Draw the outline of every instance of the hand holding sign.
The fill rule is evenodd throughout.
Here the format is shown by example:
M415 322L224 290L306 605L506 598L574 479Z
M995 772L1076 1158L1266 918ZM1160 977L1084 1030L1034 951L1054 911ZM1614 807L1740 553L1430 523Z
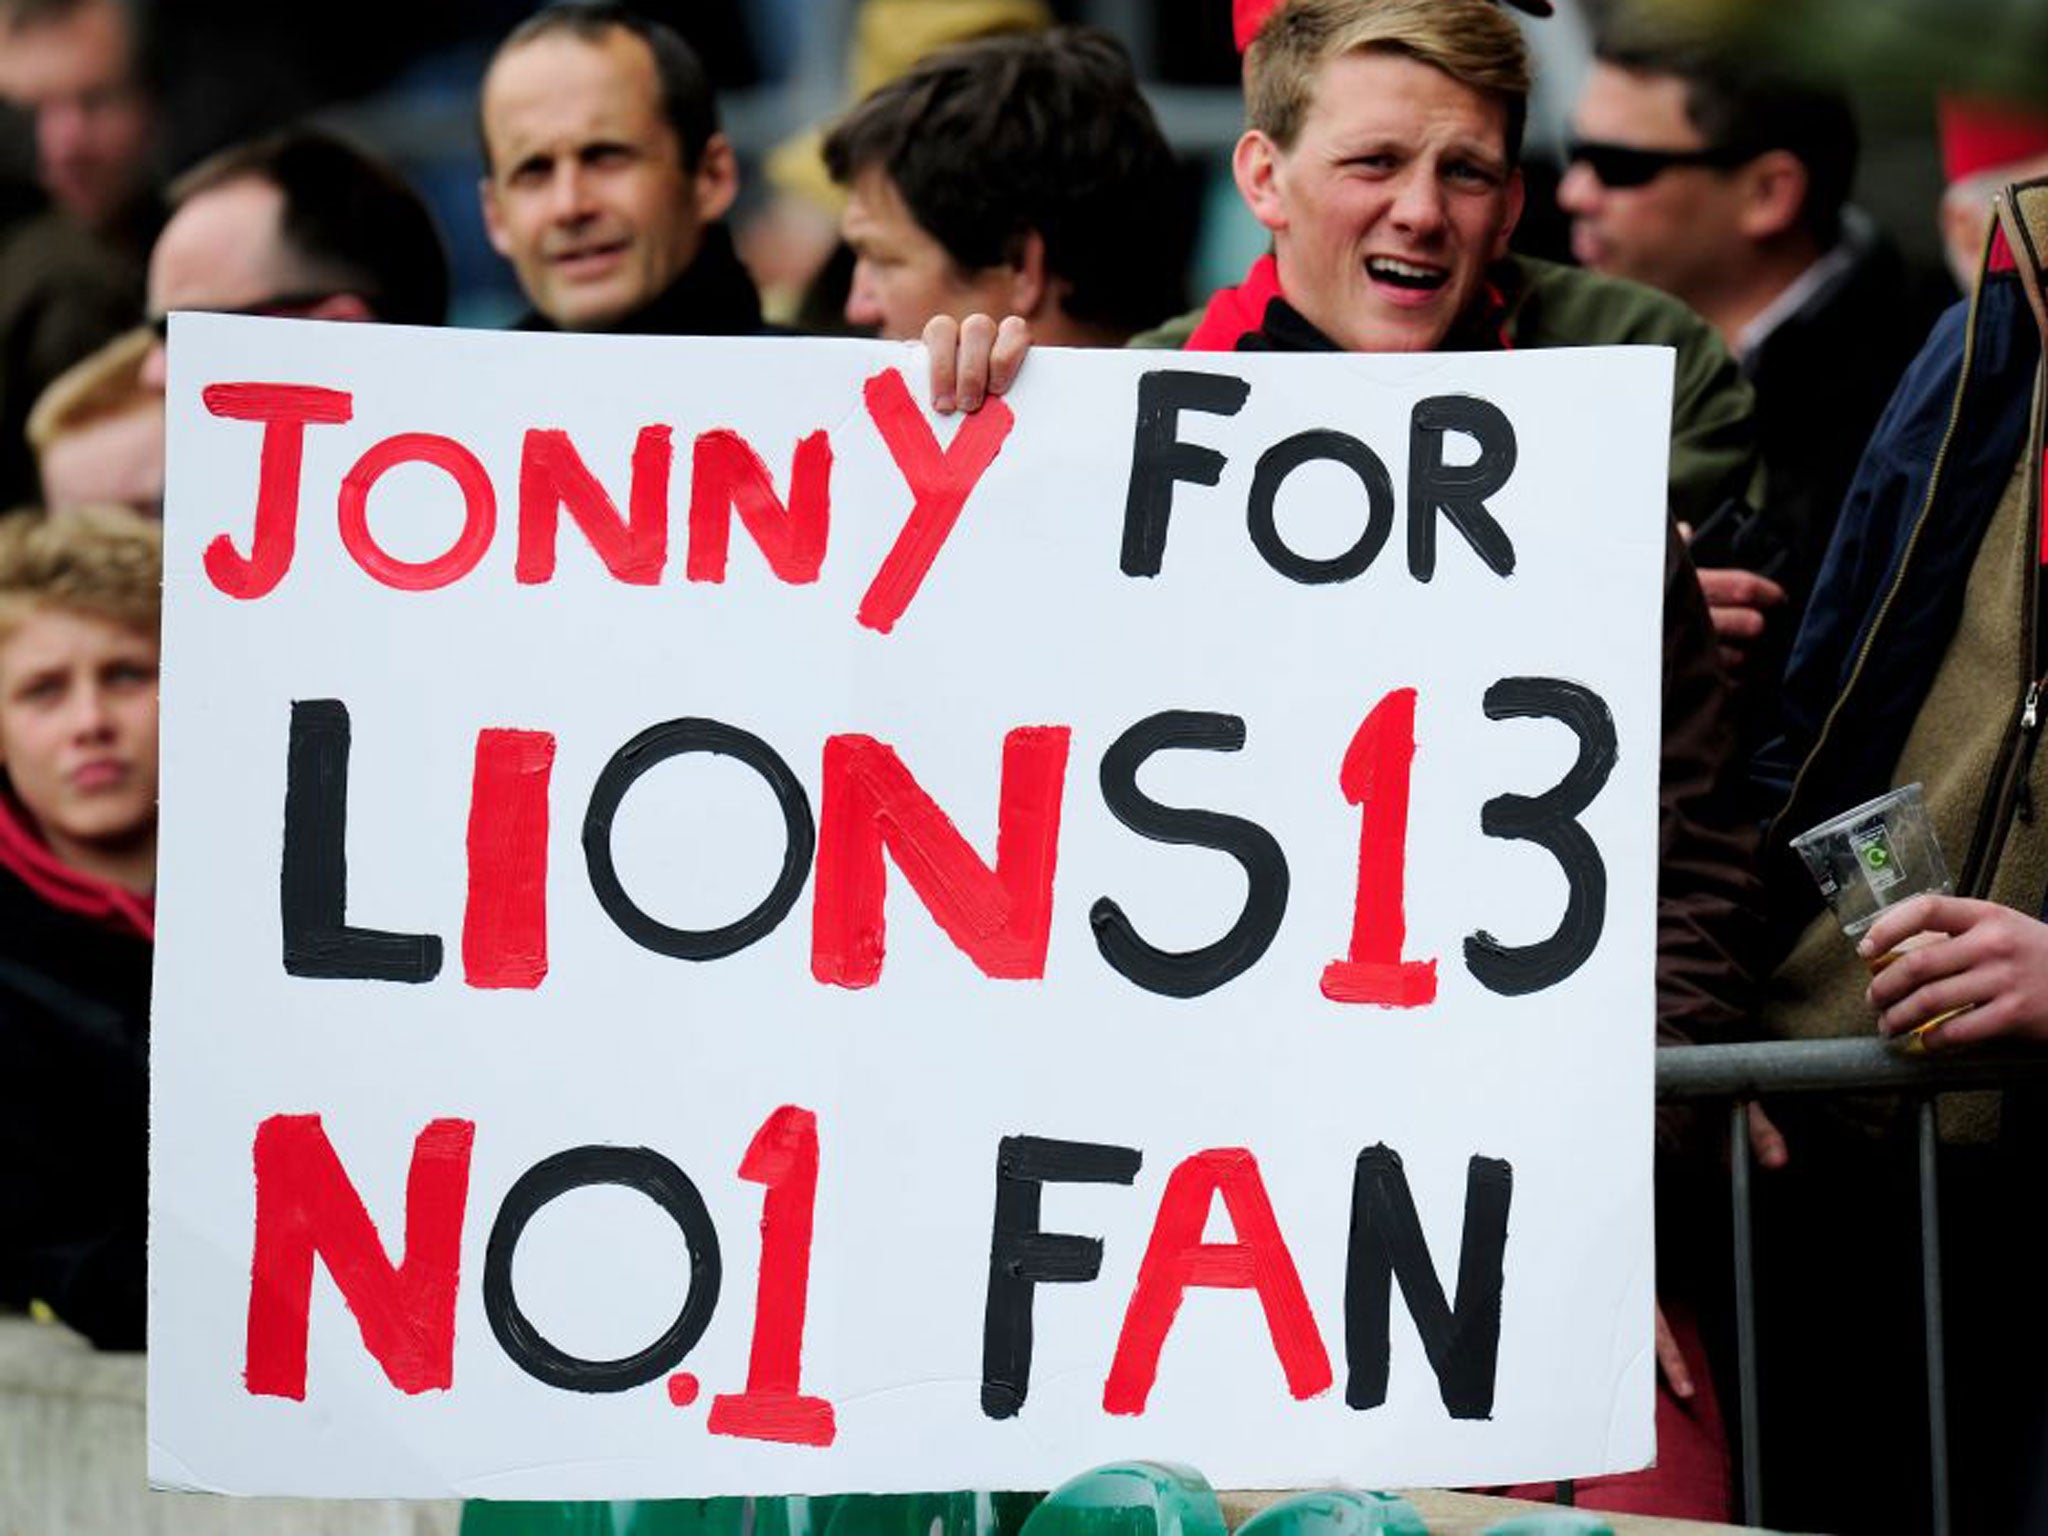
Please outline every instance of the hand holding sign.
M933 409L941 415L978 410L988 397L1005 395L1020 371L1031 344L1029 324L1022 316L1006 316L999 324L988 315L974 314L959 322L949 315L936 315L926 324L922 337L930 365L930 395Z

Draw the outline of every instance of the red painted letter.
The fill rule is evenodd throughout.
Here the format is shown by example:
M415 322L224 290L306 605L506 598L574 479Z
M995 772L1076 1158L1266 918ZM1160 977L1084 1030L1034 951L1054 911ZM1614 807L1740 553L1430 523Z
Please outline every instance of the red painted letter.
M798 441L794 452L787 509L778 498L767 467L738 433L723 429L702 433L695 441L686 577L693 582L723 582L727 564L731 514L736 511L779 580L798 585L817 580L828 542L830 480L833 458L827 432L819 430Z
M566 507L614 578L628 584L653 585L659 582L666 561L672 444L669 427L651 424L639 432L632 460L628 518L621 519L615 503L586 466L566 433L558 429L532 429L525 435L520 478L518 547L514 575L519 583L532 584L549 581L555 572L560 509Z
M1256 1289L1292 1396L1301 1400L1326 1390L1334 1380L1328 1357L1290 1254L1281 1235L1254 1158L1245 1149L1214 1149L1191 1156L1177 1167L1168 1180L1105 1385L1104 1411L1127 1416L1142 1413L1155 1378L1162 1348L1188 1286ZM1206 1244L1200 1241L1214 1197L1220 1192L1239 1241L1228 1244Z
M829 1400L800 1394L801 1359L819 1155L815 1114L787 1104L775 1111L757 1132L741 1164L740 1178L767 1186L761 1223L762 1253L746 1392L720 1395L713 1400L707 1424L710 1433L796 1444L829 1446L837 1435L833 1407Z
M968 497L998 453L1014 422L1013 414L1001 399L992 397L976 412L963 416L950 444L942 448L899 371L888 371L867 380L864 392L868 410L913 495L913 506L903 528L863 598L856 617L861 625L887 634L911 602L955 524Z
M208 411L221 418L264 423L256 510L250 557L244 560L224 533L208 544L202 561L207 574L218 590L237 599L257 599L272 591L288 570L294 556L305 426L312 424L342 424L352 419L352 397L346 392L310 386L252 383L207 385L201 396Z
M1404 903L1406 841L1415 730L1416 690L1409 688L1388 693L1363 721L1346 752L1339 783L1348 803L1363 807L1353 930L1347 957L1327 965L1320 984L1323 995L1333 1001L1397 1007L1424 1007L1436 999L1436 961L1403 961L1400 957L1406 936Z
M546 884L548 863L549 787L557 743L550 733L486 729L478 734L467 842L469 877L462 945L466 983L474 988L536 988L547 974Z
M249 1394L305 1399L309 1307L314 1255L318 1252L357 1323L365 1346L397 1389L410 1394L447 1389L452 1383L455 1313L461 1237L475 1123L451 1118L431 1121L417 1137L407 1182L404 1259L393 1267L363 1204L315 1115L277 1115L259 1124L254 1145L256 1209L244 1380Z
M447 436L425 433L403 433L387 438L366 452L344 478L338 500L339 529L344 546L363 570L384 585L403 591L433 590L456 581L473 569L487 550L495 529L496 497L486 470L467 448ZM370 492L382 475L404 463L431 463L454 479L464 501L464 528L453 546L445 554L423 563L395 559L378 545L368 529L367 505Z
M860 734L833 736L824 745L821 819L814 892L813 976L821 982L856 988L876 982L884 957L885 844L941 929L990 978L1031 979L1044 975L1064 778L1070 732L1065 726L1016 728L1005 737L996 860L992 873L889 747Z

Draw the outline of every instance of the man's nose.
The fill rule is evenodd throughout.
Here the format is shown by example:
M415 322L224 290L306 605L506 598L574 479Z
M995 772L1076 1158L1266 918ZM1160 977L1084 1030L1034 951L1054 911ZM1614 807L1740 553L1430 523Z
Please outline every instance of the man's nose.
M1436 176L1426 168L1418 166L1412 169L1398 190L1394 211L1395 220L1404 228L1419 233L1434 233L1445 223L1444 194Z
M1602 186L1589 165L1583 161L1573 161L1567 167L1558 187L1557 197L1560 208L1569 213L1582 214L1589 212L1601 194Z
M45 167L67 165L78 158L87 142L88 114L84 104L74 99L60 97L40 103L35 113L35 132L39 160Z
M849 324L861 327L878 327L883 323L884 315L867 262L859 259L856 263L844 310L845 318Z
M590 216L594 211L591 180L583 168L572 160L565 160L556 170L550 189L550 213L556 221L566 223L578 222Z
M112 718L106 690L98 680L87 679L73 690L69 702L69 726L74 738L83 740L100 739L110 734Z

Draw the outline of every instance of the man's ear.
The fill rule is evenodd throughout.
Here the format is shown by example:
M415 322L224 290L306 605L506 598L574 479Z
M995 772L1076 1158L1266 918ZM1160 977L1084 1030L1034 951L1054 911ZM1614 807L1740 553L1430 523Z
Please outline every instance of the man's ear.
M693 177L693 192L700 221L707 223L722 218L735 201L739 188L739 175L736 158L730 143L723 133L714 133L706 142Z
M1511 238L1525 209L1526 189L1522 172L1519 166L1512 170L1504 187L1506 199L1506 216L1488 260L1500 260L1508 254Z
M509 260L512 254L494 182L488 175L478 181L481 214L488 238L495 252Z
M1281 149L1265 134L1255 129L1246 132L1239 140L1233 154L1232 169L1240 194L1253 214L1269 231L1278 232L1288 226L1281 185L1284 174Z
M1798 226L1810 187L1810 177L1805 165L1789 151L1775 148L1758 156L1740 170L1743 192L1738 224L1741 233L1753 240L1770 239Z
M1034 229L1026 232L1011 270L1009 299L1007 312L1031 319L1039 318L1041 307L1049 304L1052 298L1051 286L1045 266L1045 247L1042 235Z

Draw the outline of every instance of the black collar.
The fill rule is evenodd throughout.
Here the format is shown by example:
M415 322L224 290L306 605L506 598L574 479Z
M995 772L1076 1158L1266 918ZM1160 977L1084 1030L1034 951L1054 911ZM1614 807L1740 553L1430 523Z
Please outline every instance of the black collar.
M1246 332L1237 342L1236 351L1331 352L1343 350L1282 297L1272 297L1257 329ZM1490 275L1478 301L1452 328L1437 351L1482 351L1505 350L1508 346L1505 328L1509 304Z

